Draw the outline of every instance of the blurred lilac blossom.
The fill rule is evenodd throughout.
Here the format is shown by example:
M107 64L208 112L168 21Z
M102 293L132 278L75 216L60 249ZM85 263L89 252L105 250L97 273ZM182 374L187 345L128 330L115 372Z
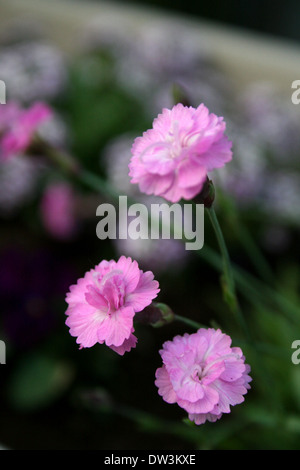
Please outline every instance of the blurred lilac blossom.
M150 115L157 114L164 107L171 108L174 104L172 94L172 84L180 84L187 92L195 107L203 102L215 112L220 114L232 85L226 75L221 72L212 61L203 44L203 48L183 31L178 30L178 25L169 24L162 28L157 26L149 25L141 31L136 31L130 35L125 32L99 28L91 25L84 41L84 47L89 51L105 50L110 53L114 61L115 77L118 83L135 96L142 96Z
M270 153L272 157L285 164L292 161L296 155L298 156L300 152L300 130L299 111L296 106L292 104L291 99L283 94L273 82L262 82L258 81L251 84L242 92L238 98L238 104L240 111L240 116L248 133L259 142L262 147Z
M264 82L254 82L237 95L234 108L236 115L227 121L228 134L233 142L233 158L230 167L222 169L215 180L225 191L232 195L241 208L253 208L257 207L275 221L299 226L300 216L299 210L300 188L299 157L300 153L300 131L299 112L289 99L282 94L274 83Z
M3 218L13 214L27 203L32 200L37 190L39 181L44 171L44 166L26 156L21 155L0 164L0 214Z
M29 103L36 100L50 100L54 98L63 91L67 80L67 70L65 61L60 50L51 45L46 43L29 41L9 45L0 49L1 78L7 85L7 89L8 99L20 101L24 103Z
M273 217L271 219L279 221L286 222L288 221L299 226L300 216L300 174L295 172L282 171L274 171L265 177L264 191L261 200L263 209Z

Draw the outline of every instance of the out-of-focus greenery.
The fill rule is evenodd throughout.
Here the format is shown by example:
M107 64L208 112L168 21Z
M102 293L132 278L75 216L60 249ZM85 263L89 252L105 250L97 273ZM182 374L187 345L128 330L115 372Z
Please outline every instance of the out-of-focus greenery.
M152 269L160 283L159 300L168 304L177 313L209 326L217 326L232 336L234 345L241 347L252 370L252 387L242 404L235 407L219 421L198 427L187 422L185 413L178 406L166 404L158 395L154 382L155 369L160 366L159 350L163 342L185 332L193 332L192 328L176 322L159 329L137 324L138 347L122 357L102 345L80 350L65 325L65 295L70 285L101 260L119 257L121 248L111 241L99 241L96 236L96 207L103 202L110 202L110 197L99 188L99 193L70 180L75 193L78 231L67 239L61 240L48 233L41 218L40 203L46 183L67 178L47 162L43 162L32 192L16 202L17 192L11 194L11 210L1 206L0 272L1 306L1 337L7 344L7 364L0 369L1 384L0 391L1 407L0 440L3 445L15 449L152 449L298 449L300 436L300 366L292 363L292 341L300 338L299 263L299 219L289 216L294 198L286 210L282 204L276 212L276 201L266 195L274 173L299 176L296 161L300 148L295 141L293 159L281 160L269 143L257 138L259 129L250 127L234 88L220 70L208 60L192 56L189 68L179 66L187 58L178 56L176 66L164 62L172 53L167 50L143 63L140 55L126 70L128 58L117 39L112 48L110 41L97 42L73 61L65 64L66 74L61 90L46 99L56 110L59 129L64 128L66 136L59 145L77 158L85 168L101 176L118 191L128 176L122 170L130 156L130 145L124 154L110 155L116 143L129 142L148 128L159 109L171 102L173 82L182 84L193 104L206 103L212 112L222 113L229 124L229 136L243 155L237 151L225 174L211 175L216 187L216 208L233 264L238 294L249 334L247 339L223 301L220 284L220 258L214 232L205 219L205 248L173 264L161 254L156 260L157 249L147 257L139 256L141 269ZM2 188L7 187L6 172L1 167ZM2 45L1 53L13 52L13 45ZM252 97L262 104L260 92L254 90ZM290 195L283 191L279 196L281 202ZM10 184L17 189L19 174ZM145 81L133 82L138 73ZM233 138L239 135L239 147ZM275 93L270 100L280 99Z

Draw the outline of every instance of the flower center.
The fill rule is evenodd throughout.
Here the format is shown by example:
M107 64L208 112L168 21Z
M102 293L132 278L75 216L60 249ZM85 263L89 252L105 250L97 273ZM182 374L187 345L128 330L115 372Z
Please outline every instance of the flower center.
M172 159L173 159L177 158L180 154L182 150L183 144L181 141L179 129L179 121L175 120L176 121L172 121L171 126L166 139L170 146L169 149L169 154Z
M94 284L88 286L88 293L86 294L86 298L89 303L100 311L104 311L109 315L113 314L121 308L124 304L126 291L123 276L123 272L118 270L114 270L103 276L102 279L95 276Z
M201 382L201 380L203 377L203 371L202 367L198 364L196 364L193 371L192 376L193 380L198 381L196 382Z
M239 355L232 353L230 354L221 356L216 358L216 359L209 362L205 365L205 363L199 363L194 365L191 375L191 377L194 381L199 382L205 377L209 376L212 371L213 368L215 373L216 371L216 367L213 367L220 363L228 359L239 359ZM220 374L223 370L222 367L221 369L220 367Z

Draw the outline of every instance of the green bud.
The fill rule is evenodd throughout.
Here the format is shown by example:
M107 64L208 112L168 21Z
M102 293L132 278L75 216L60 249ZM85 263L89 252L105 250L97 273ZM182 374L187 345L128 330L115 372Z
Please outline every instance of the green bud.
M170 307L165 304L161 303L152 302L152 304L147 307L141 312L137 313L135 316L135 321L143 324L147 324L152 326L158 328L170 323L174 320L174 314Z

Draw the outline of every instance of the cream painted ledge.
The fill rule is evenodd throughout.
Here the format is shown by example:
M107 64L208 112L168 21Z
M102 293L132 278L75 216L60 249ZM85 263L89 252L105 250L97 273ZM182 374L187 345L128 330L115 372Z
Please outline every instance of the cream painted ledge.
M80 39L84 36L87 26L91 29L109 28L116 29L130 35L137 35L141 29L157 27L159 29L171 24L177 26L182 34L188 35L201 50L205 50L239 86L243 87L250 82L258 80L272 81L282 93L291 96L291 83L295 80L300 78L300 46L296 43L262 35L256 35L240 29L226 27L189 17L151 8L133 6L104 1L92 2L85 0L0 0L0 25L1 29L10 23L26 18L44 27L49 36L53 40L68 54L73 54L78 51Z

